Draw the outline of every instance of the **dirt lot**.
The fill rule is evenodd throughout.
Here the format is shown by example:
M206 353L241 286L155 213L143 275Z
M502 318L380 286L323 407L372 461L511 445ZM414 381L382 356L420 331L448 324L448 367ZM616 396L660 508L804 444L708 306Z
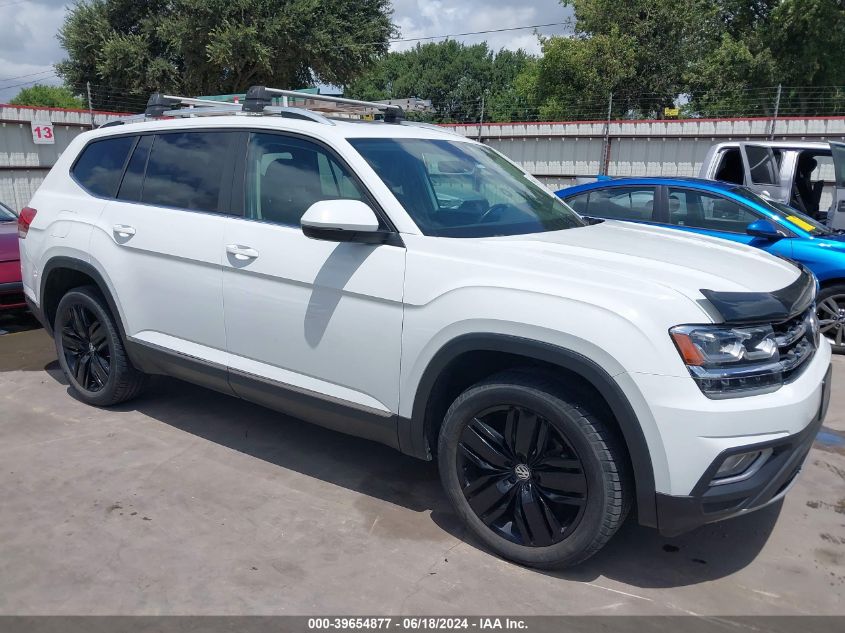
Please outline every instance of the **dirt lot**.
M49 337L30 322L0 321L0 360L0 614L735 614L845 614L845 358L835 359L835 387L829 416L796 486L782 505L670 540L629 521L604 552L576 570L549 574L522 568L494 558L462 530L441 494L435 468L377 445L336 434L179 381L159 378L142 399L108 411L87 407L69 396Z

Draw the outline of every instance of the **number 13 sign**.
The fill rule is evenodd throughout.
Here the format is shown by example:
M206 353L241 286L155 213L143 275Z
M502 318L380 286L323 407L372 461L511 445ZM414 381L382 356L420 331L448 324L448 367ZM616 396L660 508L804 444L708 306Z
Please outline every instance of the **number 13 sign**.
M32 139L34 144L54 144L55 142L53 126L51 122L46 122L32 121L31 123Z

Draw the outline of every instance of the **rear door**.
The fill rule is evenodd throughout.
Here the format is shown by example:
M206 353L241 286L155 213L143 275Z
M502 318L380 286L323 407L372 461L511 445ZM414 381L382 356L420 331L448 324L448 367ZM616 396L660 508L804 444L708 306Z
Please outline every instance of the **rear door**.
M830 145L832 153L834 165L834 174L835 188L833 200L831 207L831 216L828 220L829 226L834 229L845 229L845 143L830 141Z
M234 144L240 133L221 131L186 130L140 136L133 150L116 198L107 204L96 225L91 244L91 255L98 261L113 284L124 317L126 333L136 342L208 361L224 362L225 344L222 298L223 233L230 201Z
M591 217L624 220L640 222L652 222L658 220L655 214L656 186L629 186L625 185L595 189L563 199L569 204L580 214Z
M751 143L740 143L740 152L742 157L744 172L744 183L751 189L757 193L785 203L789 202L789 187L781 184L780 169L773 150L769 147Z

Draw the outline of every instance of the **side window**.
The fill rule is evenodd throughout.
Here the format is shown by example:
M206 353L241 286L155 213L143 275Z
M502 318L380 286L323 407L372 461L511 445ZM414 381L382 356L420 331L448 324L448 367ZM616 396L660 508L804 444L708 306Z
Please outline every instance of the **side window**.
M745 233L747 225L759 219L758 215L749 209L738 203L720 196L699 191L686 189L669 188L669 223L673 225L734 233Z
M152 142L141 194L141 201L145 203L208 212L220 212L223 177L228 164L229 148L233 132L177 132L157 134Z
M95 141L87 145L72 168L72 173L76 180L87 190L95 195L106 197L113 197L116 193L127 157L135 141L135 136L124 136Z
M140 138L133 152L129 162L117 195L118 199L132 201L140 201L143 180L150 148L152 144L153 135L147 135Z
M586 214L592 216L613 219L648 221L653 220L655 187L611 187L606 189L592 190L590 194Z
M267 133L252 133L250 137L247 155L245 193L246 217L289 226L299 226L301 217L312 204L321 200L344 199L364 200L364 196L350 173L333 158L325 149L315 143L302 139Z
M752 145L745 145L745 151L748 159L751 179L753 184L777 184L779 181L777 170L777 166L773 161L774 153L765 147Z
M587 215L589 196L589 192L581 194L566 199L566 201L575 211L581 215Z
M740 151L738 148L730 148L721 152L719 156L719 163L715 175L715 179L736 184L744 184L744 168Z

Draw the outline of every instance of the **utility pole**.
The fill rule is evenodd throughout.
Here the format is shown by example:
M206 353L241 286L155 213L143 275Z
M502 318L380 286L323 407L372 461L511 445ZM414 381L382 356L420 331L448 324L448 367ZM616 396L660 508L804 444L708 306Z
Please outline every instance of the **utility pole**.
M94 115L92 102L90 81L86 81L88 107L91 121L91 128L94 129L95 127Z
M770 129L769 140L774 140L775 130L776 124L778 117L781 98L782 88L782 84L779 84L777 88L776 98L775 103L773 116L770 125Z
M485 98L486 90L485 93L482 93L481 106L480 120L478 130L477 141L481 143L482 133L482 128L484 120Z
M609 135L609 127L611 119L611 115L613 99L613 93L610 92L609 97L607 115L604 127L602 149L599 170L599 175L606 175L609 160L609 148L610 144Z

